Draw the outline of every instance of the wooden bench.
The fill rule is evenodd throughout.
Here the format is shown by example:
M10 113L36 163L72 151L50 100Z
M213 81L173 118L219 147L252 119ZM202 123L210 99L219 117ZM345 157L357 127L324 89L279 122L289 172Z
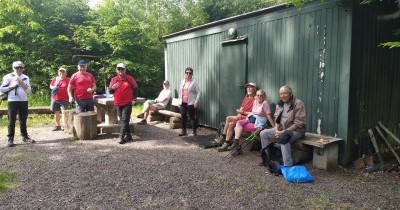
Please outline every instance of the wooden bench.
M294 163L303 163L312 160L313 162L313 167L326 170L333 169L337 168L338 164L338 151L339 143L344 139L329 136L314 134L316 133L306 133L304 138L298 140L293 143L291 148L292 152L292 156ZM260 137L258 135L255 140L247 148L248 150L253 151L260 151L261 147ZM245 138L250 134L244 133L241 137Z
M166 109L159 110L150 112L149 121L165 121L169 123L170 130L171 129L176 129L181 127L181 115L180 113L175 111L180 104L179 99L177 98L172 98L171 102L167 105Z
M339 144L344 139L335 137L323 135L312 133L306 133L304 139L298 140L298 144L299 143L310 146L313 148L313 167L320 169L328 170L330 169L334 169L338 167L338 158Z

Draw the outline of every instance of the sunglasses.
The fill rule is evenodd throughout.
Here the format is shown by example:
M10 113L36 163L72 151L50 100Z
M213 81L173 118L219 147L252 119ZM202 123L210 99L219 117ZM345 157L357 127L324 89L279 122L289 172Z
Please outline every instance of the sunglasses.
M255 95L259 97L264 97L264 95Z
M16 69L24 69L24 67L13 67Z
M124 68L120 67L118 67L117 70L124 70Z
M185 74L193 75L192 74L194 73L190 72L185 72Z

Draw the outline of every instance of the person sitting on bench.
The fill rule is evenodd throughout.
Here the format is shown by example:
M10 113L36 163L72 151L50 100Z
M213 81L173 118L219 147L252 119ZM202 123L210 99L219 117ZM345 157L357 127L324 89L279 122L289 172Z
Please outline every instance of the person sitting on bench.
M300 100L295 98L291 87L284 85L279 90L280 100L276 106L275 115L274 113L276 127L264 130L260 133L262 148L263 149L272 143L279 143L281 149L284 165L285 166L293 166L293 161L291 153L291 144L295 141L304 137L305 131L306 117L306 113L304 103Z
M252 109L255 95L256 91L256 84L251 82L247 84L246 85L246 90L247 94L246 95L243 99L240 108L236 110L237 115L235 116L227 116L226 119L224 129L220 138L224 138L219 141L220 142L224 141L224 142L220 148L218 148L218 152L229 151L232 149L232 140L236 123L239 120L245 119L248 114L250 114Z
M257 136L263 127L268 121L272 127L276 127L275 126L274 122L271 116L270 106L267 100L265 100L266 94L264 90L258 90L256 93L256 98L253 103L252 112L244 119L240 120L236 123L235 130L235 137L231 148L235 150L232 154L232 156L237 156L242 154L242 149L239 143L241 137L243 132L249 133L254 132Z
M171 98L171 92L169 88L169 81L165 80L163 83L163 89L160 93L156 99L152 100L148 100L144 102L142 113L137 116L139 118L144 118L137 124L146 124L147 122L147 118L149 114L150 111L154 111L158 110L165 109L169 102Z

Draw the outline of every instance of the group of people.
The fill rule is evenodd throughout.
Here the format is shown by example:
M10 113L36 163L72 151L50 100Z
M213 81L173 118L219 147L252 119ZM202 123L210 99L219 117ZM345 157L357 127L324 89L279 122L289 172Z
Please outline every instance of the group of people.
M236 110L237 116L227 116L222 136L224 142L218 150L220 152L234 150L231 155L236 156L242 154L242 150L240 142L243 132L252 133L255 135L260 135L262 148L263 149L271 144L279 144L282 154L283 162L284 166L290 166L294 165L291 153L291 144L297 140L304 137L306 120L306 115L304 103L300 100L294 97L292 88L286 85L282 86L279 90L279 95L280 99L276 106L274 117L272 120L269 104L265 99L266 97L265 91L261 90L256 91L257 88L255 83L248 83L246 86L246 95L243 99L240 108Z
M258 90L255 83L249 82L246 86L246 94L242 101L241 105L236 111L236 116L227 116L222 136L224 142L218 150L220 152L234 150L232 156L243 154L240 142L243 132L261 136L262 149L273 143L280 143L284 165L289 166L293 165L293 160L291 154L291 143L303 137L305 132L306 115L304 103L300 100L294 97L292 88L286 85L279 89L280 100L277 105L272 119L270 106L266 98L265 90ZM78 70L68 79L66 68L58 68L58 76L53 78L50 83L52 97L50 109L54 112L55 127L53 131L63 130L60 123L61 116L60 111L68 108L69 103L75 102L77 113L90 111L94 111L94 102L93 95L96 89L96 81L93 75L87 71L87 64L84 60L80 60L77 65ZM0 88L0 92L8 95L8 147L14 146L15 124L18 115L22 140L27 143L36 142L28 136L26 124L28 113L28 93L32 92L28 76L24 74L24 62L16 61L11 64L14 71L4 76ZM132 111L132 106L135 102L138 90L138 86L134 78L126 73L126 67L122 62L116 65L116 75L111 80L108 87L110 92L114 94L114 103L120 122L120 134L119 143L123 144L133 140L129 124ZM196 111L199 105L200 91L198 84L193 78L194 68L188 67L184 71L185 75L179 86L179 93L182 129L178 136L186 136L188 120L191 120L192 133L189 135L197 135L197 116ZM171 92L169 88L169 83L166 79L163 83L163 89L155 100L147 100L144 104L142 113L137 116L144 119L137 124L145 124L150 112L166 108L171 98Z
M78 71L73 74L70 79L67 76L67 69L60 67L58 70L58 76L54 77L50 83L51 95L51 103L50 108L54 113L55 126L53 131L62 130L60 122L61 116L60 111L68 108L69 104L75 102L76 109L76 113L94 111L94 94L96 90L96 81L93 75L87 71L88 67L85 60L80 60L77 65ZM8 139L7 146L11 147L15 146L14 141L16 120L18 115L20 130L23 142L28 143L36 143L28 134L27 129L28 105L28 99L27 95L32 91L31 87L29 77L23 73L25 66L23 62L19 61L12 62L12 72L4 76L0 88L0 92L7 95L8 107ZM120 122L120 138L119 143L123 144L132 140L132 136L129 124L132 111L132 104L134 104L138 93L138 86L134 78L126 73L124 63L118 63L116 69L116 75L110 81L109 88L114 94L114 102Z

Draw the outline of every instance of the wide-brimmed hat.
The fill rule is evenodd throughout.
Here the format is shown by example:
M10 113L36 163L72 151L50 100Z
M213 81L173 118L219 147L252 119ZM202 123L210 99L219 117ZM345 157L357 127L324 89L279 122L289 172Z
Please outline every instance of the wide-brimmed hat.
M255 88L257 87L255 83L251 82L250 82L245 85L246 89L248 86L251 86Z

